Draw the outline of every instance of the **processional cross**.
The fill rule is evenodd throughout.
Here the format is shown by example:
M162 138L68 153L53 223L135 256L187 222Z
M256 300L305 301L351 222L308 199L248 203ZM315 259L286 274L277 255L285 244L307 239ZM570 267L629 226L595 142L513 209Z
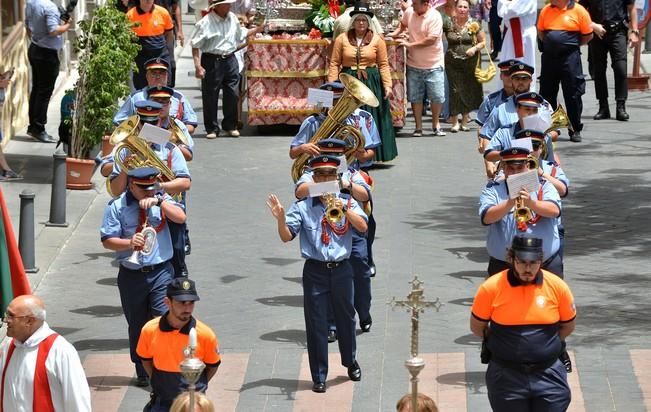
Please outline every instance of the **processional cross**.
M411 411L417 411L418 375L425 365L424 360L418 356L419 334L419 314L424 312L426 308L435 308L437 313L442 305L438 297L433 301L426 301L424 298L423 282L419 280L416 275L410 283L412 288L406 300L400 301L393 298L389 303L393 308L402 307L411 313L411 358L406 361L405 365L411 376L412 396Z

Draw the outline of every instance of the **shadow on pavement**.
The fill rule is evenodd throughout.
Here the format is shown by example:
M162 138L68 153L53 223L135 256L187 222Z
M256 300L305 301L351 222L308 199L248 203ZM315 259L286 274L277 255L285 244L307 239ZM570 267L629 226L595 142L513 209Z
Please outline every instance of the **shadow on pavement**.
M92 351L116 351L120 350L129 349L129 343L128 339L89 339L85 340L80 340L73 343L73 345L77 351L91 350Z
M445 249L454 255L459 258L463 258L473 262L480 263L488 263L489 257L485 247L481 246L482 247L471 247L449 248ZM485 276L485 273L478 271L479 273L475 276ZM482 243L484 243L483 238L482 237Z
M260 339L265 341L285 343L293 343L303 348L307 348L306 338L306 334L305 330L287 329L289 330L281 330L267 333L260 335Z
M455 343L462 345L466 345L475 346L478 348L481 343L481 339L475 335L471 333L470 334L464 335L454 340Z
M485 271L478 270L476 271L462 271L446 274L448 276L461 280L466 280L471 283L473 283L473 279L485 279L486 275ZM482 260L478 262L486 262L488 258L486 260ZM473 261L475 260L469 259Z
M481 372L477 371L478 372L452 373L437 376L437 383L445 385L464 386L469 389L473 393L482 393L481 389L485 386L485 372Z
M105 391L109 391L123 387L130 386L131 382L133 378L124 376L94 376L86 378L91 389L102 392Z
M294 400L297 389L300 382L294 379L271 378L269 379L263 379L243 384L240 389L240 392L242 392L260 387L264 387L277 388L281 393L267 393L263 395L285 395L287 400Z
M299 307L303 307L303 295L285 295L283 296L279 296L266 298L262 298L256 299L256 301L265 305L272 306L282 306Z
M410 215L403 223L407 223L415 229L438 231L453 234L467 240L472 240L483 241L485 237L484 230L481 229L481 224L478 215L478 196L458 196L452 197L442 198L442 205L434 209L419 213Z
M107 277L109 278L105 278L97 280L96 283L100 285L107 286L118 286L117 277Z
M277 266L287 266L303 260L303 259L278 258L269 257L263 257L261 258L265 263Z
M246 278L246 277L235 275L225 275L220 278L222 283L228 284L231 283L235 282L242 279Z
M121 306L97 305L95 306L90 306L85 308L81 308L70 310L70 312L80 314L89 315L97 317L115 317L123 315L123 311Z

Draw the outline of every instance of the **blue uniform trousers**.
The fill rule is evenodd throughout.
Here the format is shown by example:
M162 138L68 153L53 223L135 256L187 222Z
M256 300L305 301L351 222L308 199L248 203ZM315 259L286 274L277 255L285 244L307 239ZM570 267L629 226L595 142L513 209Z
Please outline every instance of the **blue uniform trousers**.
M169 220L167 221L171 239L173 251L173 255L171 262L173 269L173 277L182 277L183 270L186 266L185 261L185 252L186 230L186 223L180 224Z
M353 270L354 296L354 307L360 322L364 322L371 318L370 312L372 295L371 290L371 273L367 257L367 245L366 238L356 233L353 236L353 242L351 255L349 259ZM336 327L332 305L328 303L328 322L329 330L336 330Z
M136 352L136 348L142 328L148 321L157 316L164 314L167 310L163 300L166 295L166 289L172 278L172 266L169 261L140 270L133 270L120 266L118 274L118 285L122 308L128 324L129 343L131 360L136 364L137 377L148 377Z
M490 404L494 412L559 412L566 411L571 401L571 393L567 381L567 373L561 361L557 360L554 364L543 370L527 373L501 365L497 362L491 361L486 372L486 382Z
M328 345L327 336L328 332L327 313L327 305L332 305L336 325L338 333L338 341L342 364L347 367L352 365L355 360L356 345L355 334L355 312L353 304L353 278L352 267L348 259L331 265L329 269L326 263L309 259L305 262L303 271L304 313L306 327L308 355L313 382L326 382L328 367Z
M557 97L560 83L565 101L568 118L572 125L575 131L581 131L583 127L581 120L581 116L583 107L582 100L582 95L585 94L585 80L582 69L581 56L580 50L577 46L576 49L560 55L546 50L542 53L541 62L540 93L550 104L553 108L557 108Z

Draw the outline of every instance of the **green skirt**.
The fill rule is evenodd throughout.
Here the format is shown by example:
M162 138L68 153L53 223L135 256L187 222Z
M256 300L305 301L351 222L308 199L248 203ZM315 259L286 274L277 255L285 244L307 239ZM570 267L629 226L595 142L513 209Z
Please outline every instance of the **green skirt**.
M366 68L367 79L359 78L376 96L380 102L379 106L374 108L364 105L360 108L371 113L377 126L381 141L381 145L375 149L375 161L384 162L394 159L398 154L389 100L384 98L383 87L378 67ZM350 68L345 68L341 71L357 78L357 71Z

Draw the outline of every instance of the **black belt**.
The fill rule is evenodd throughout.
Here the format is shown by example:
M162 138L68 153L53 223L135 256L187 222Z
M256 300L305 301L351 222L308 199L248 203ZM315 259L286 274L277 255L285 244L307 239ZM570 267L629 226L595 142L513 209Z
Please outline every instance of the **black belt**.
M558 360L558 356L542 362L532 363L522 363L512 362L497 358L494 356L492 356L490 361L496 363L501 366L518 371L525 373L533 373L537 372L542 371L550 367Z
M347 261L347 259L346 259L339 261L328 262L316 260L314 259L307 259L307 262L314 265L320 266L327 269L331 269L339 267L341 264Z
M208 57L217 59L224 60L233 56L234 56L234 53L227 54L223 55L210 53L202 53Z
M163 262L155 265L148 265L135 269L129 268L125 266L121 265L121 268L128 271L135 272L147 273L156 271L160 269L165 265L167 264L167 262Z
M560 251L560 246L559 248L555 253L542 263L541 267L542 266L544 267L548 265L558 256Z

